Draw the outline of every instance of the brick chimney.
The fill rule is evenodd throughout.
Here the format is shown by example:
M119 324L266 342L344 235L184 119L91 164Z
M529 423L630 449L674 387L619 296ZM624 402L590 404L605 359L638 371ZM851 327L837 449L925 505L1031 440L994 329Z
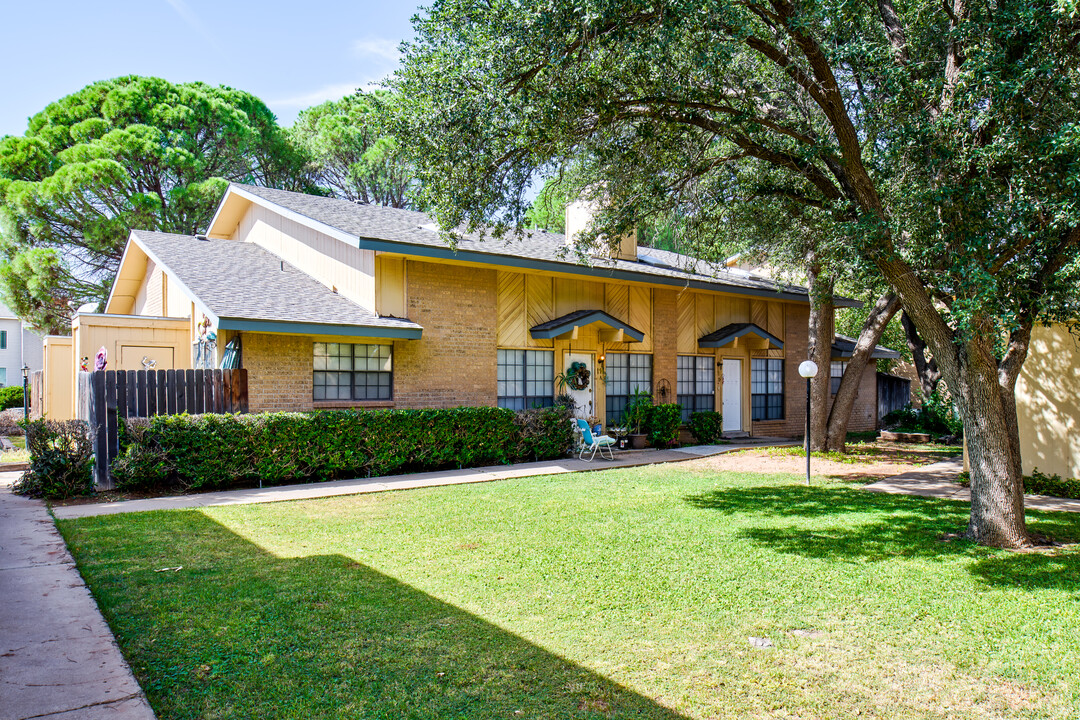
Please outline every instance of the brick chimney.
M565 211L565 235L567 245L573 246L578 236L587 229L594 215L597 205L596 201L579 199L567 204ZM610 245L601 237L598 241L599 247L593 248L593 254L600 257L609 257L615 259L638 261L636 229L621 238L619 243L614 246Z

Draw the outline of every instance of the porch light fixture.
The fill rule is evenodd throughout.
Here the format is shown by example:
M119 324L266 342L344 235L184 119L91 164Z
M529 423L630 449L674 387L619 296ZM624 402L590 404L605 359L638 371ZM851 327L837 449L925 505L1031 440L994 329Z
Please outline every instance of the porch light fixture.
M799 366L798 371L801 377L806 378L806 429L805 436L806 458L806 485L810 486L810 465L811 461L810 448L811 399L811 379L818 373L818 366L811 360L805 360Z

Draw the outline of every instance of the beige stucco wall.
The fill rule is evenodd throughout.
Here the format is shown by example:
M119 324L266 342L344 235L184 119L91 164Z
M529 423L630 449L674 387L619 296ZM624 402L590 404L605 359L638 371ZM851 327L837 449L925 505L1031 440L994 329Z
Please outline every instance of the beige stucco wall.
M1080 339L1061 324L1048 327L1037 327L1033 330L1030 350L1017 383L1016 392L1017 411L1024 473L1029 474L1037 467L1040 471L1065 477L1080 477L1080 371Z
M92 370L94 358L99 348L105 347L108 353L108 370L142 370L141 358L146 356L157 361L157 370L192 368L191 331L190 319L79 313L73 321L74 370L77 370L81 359L87 356Z

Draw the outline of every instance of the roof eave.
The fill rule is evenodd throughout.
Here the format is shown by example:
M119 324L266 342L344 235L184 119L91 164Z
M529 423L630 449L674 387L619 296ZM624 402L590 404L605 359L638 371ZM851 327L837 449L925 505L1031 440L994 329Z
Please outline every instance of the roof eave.
M218 329L246 332L328 336L365 337L389 339L412 340L421 338L423 328L418 326L414 327L395 327L342 324L333 324L257 319L223 317L218 320Z

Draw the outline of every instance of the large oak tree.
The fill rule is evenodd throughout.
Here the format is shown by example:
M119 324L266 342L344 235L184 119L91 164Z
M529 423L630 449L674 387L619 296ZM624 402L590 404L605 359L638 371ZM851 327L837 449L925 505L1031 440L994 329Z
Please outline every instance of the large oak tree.
M423 190L443 228L494 224L496 234L520 225L526 209L525 191L534 175L574 157L592 157L594 176L608 201L593 226L596 236L617 237L645 217L674 209L707 222L725 202L755 202L726 167L764 165L784 179L778 191L804 208L852 260L872 264L892 288L930 350L959 407L967 433L972 472L969 537L989 545L1016 546L1031 542L1025 524L1014 388L1036 321L1070 318L1077 277L1080 240L1080 26L1073 6L1025 0L816 0L440 0L416 24L417 35L393 84L406 101L399 131L419 163Z
M51 332L67 332L72 306L105 299L131 228L192 234L202 231L208 224L229 180L292 189L305 189L302 157L288 144L272 113L255 97L239 90L196 83L175 84L156 78L131 76L95 83L53 103L30 119L26 135L0 139L0 288L5 302L22 317Z

